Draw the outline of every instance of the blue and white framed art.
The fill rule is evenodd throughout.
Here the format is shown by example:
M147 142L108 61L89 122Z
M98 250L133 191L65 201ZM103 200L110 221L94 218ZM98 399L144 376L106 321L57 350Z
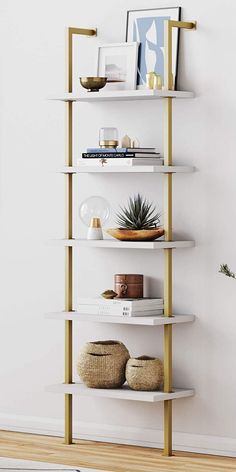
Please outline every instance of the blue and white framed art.
M181 7L171 7L169 8L163 8L139 10L131 10L127 12L126 37L126 41L129 42L136 41L140 43L139 52L137 83L138 88L143 88L146 84L146 74L153 71L162 76L162 81L164 84L164 21L169 19L179 21L181 18ZM172 45L172 68L174 89L177 89L178 56L179 42L179 28L173 28Z

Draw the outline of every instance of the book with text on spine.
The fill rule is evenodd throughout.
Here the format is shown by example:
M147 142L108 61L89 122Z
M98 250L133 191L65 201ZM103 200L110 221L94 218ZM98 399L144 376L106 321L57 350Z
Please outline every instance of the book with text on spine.
M127 157L136 158L146 158L146 159L150 158L154 158L159 159L161 154L157 153L149 153L129 152L115 152L117 153L111 152L90 153L86 152L88 153L82 153L82 158L84 159L99 158L109 158L114 159Z

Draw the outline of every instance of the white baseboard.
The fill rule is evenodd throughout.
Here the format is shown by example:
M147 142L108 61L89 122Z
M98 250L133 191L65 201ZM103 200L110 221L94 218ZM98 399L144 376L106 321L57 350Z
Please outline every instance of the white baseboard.
M145 447L163 448L163 432L159 430L128 427L112 425L89 423L81 423L75 422L74 438L83 439L134 445ZM176 450L225 456L236 457L236 438L214 436L177 432L173 432L173 448ZM0 414L0 429L4 430L22 432L36 434L58 436L63 436L63 419L32 417L17 415Z

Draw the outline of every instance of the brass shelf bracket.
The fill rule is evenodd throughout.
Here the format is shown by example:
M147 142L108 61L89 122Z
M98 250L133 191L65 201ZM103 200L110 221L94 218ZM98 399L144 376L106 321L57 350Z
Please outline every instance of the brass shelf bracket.
M196 29L196 22L189 22L166 20L164 24L164 86L165 90L172 90L172 28ZM172 317L172 249L164 249L164 316L168 317ZM172 98L164 98L164 165L172 166ZM169 393L172 391L172 325L164 325L164 392ZM164 177L164 219L165 241L172 241L172 174L166 174ZM164 402L164 456L172 456L172 400L168 400Z
M97 35L97 29L89 29L68 27L67 30L67 57L66 61L67 79L66 92L71 93L73 86L73 36L78 35L92 37ZM65 311L73 311L73 247L65 247ZM65 383L73 383L73 346L72 342L73 332L72 320L66 320L65 323ZM73 239L73 175L68 173L65 177L66 181L66 193L65 238L68 239ZM67 130L66 151L65 166L73 166L73 102L66 102L67 111ZM65 429L64 436L66 445L73 442L72 432L73 428L73 421L72 394L65 394Z

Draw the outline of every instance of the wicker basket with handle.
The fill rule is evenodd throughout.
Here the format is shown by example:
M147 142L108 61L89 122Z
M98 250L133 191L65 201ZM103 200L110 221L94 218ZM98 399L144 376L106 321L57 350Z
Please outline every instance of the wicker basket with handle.
M150 391L159 390L160 386L162 385L164 376L163 369L163 364L161 360L157 358L153 358L148 356L141 356L136 358L130 358L127 363L126 368L126 379L130 388L134 390L146 391Z
M129 352L122 342L111 340L88 342L80 353L79 356L77 366L77 370L80 377L87 387L96 388L118 388L122 386L125 381L125 369L127 361L130 357Z

